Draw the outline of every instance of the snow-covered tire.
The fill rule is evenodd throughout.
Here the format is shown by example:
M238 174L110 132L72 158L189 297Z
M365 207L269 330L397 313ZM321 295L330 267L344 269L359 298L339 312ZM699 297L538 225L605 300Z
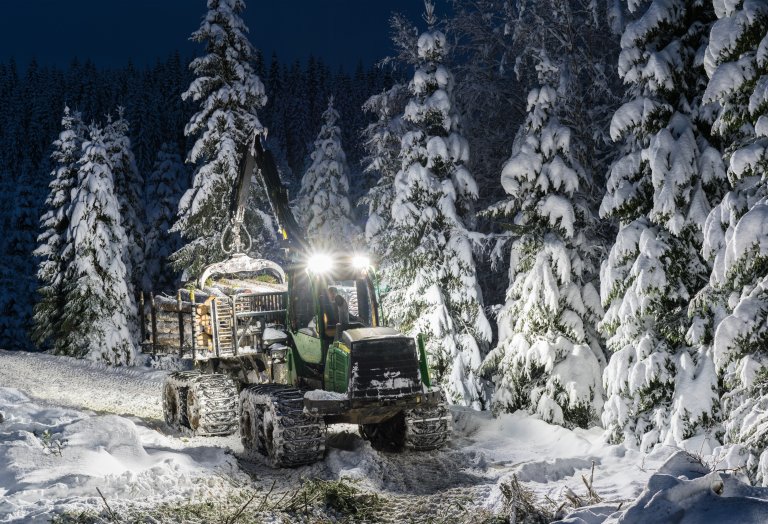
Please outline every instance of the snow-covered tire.
M283 385L267 384L247 386L240 394L240 421L241 437L246 457L252 459L260 457L269 465L276 468L297 466L314 463L322 459L325 451L325 424L321 418L309 416L303 410L303 393L298 389Z
M191 381L201 374L196 371L181 371L169 374L164 383L162 399L164 418L165 422L172 428L178 430L189 427L187 411L187 394Z
M237 387L235 383L229 376L221 374L201 374L191 380L186 395L186 402L188 426L194 434L202 436L229 435L238 430L238 404Z
M404 415L405 423L405 429L404 442L407 449L422 451L438 449L450 439L452 418L446 404L442 403L434 408L418 408L406 411Z
M370 441L373 448L380 451L400 451L407 449L418 451L424 451L437 449L443 446L449 439L451 430L451 417L446 405L442 403L434 408L419 408L402 412L384 422L376 424L364 424L359 426L359 431L362 437Z

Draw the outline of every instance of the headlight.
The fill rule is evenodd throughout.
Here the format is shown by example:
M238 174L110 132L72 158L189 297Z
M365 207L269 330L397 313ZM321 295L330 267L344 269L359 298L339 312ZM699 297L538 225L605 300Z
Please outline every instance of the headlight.
M371 264L370 258L366 256L362 255L357 255L353 257L352 262L353 267L357 269L368 269Z
M333 262L330 256L326 254L319 253L311 256L310 257L307 264L307 269L312 272L316 274L323 273L327 272L331 270L333 266Z

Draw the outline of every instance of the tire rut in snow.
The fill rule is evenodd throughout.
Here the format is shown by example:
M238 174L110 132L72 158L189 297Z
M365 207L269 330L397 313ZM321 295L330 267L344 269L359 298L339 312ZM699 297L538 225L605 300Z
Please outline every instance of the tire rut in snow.
M449 522L453 523L472 522L475 510L487 499L494 486L493 481L465 471L472 467L471 460L457 449L428 452L379 453L382 463L382 489L380 493L384 500L384 506L379 516L381 522L390 523L430 523Z
M161 404L162 382L165 372L150 372L140 369L110 367L104 364L67 357L36 353L0 350L0 382L3 386L20 390L32 398L53 403L59 406L127 416L136 416L152 422L153 427L162 421L162 408Z
M474 486L486 482L486 480L465 471L468 466L466 458L462 453L457 451L448 450L446 451L389 453L379 453L382 466L382 486L386 491L419 495L430 495L451 488Z
M256 485L266 491L275 483L275 492L292 492L300 488L304 479L338 480L347 476L351 463L361 467L352 477L351 482L364 491L378 494L383 505L376 513L378 523L435 523L450 522L454 524L474 521L473 516L490 495L495 483L495 479L471 472L477 467L476 458L454 448L429 452L406 451L398 453L376 451L356 435L330 433L328 440L329 453L324 461L311 466L296 468L272 469L261 461L239 460L240 468L249 474Z

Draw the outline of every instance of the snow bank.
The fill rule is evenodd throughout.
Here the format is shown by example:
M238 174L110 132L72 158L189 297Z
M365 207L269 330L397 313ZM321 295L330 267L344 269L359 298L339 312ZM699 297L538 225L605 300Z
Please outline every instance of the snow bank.
M768 522L768 488L757 488L748 486L737 480L733 476L709 469L691 455L684 452L677 452L649 480L643 492L627 509L606 519L604 523L642 524L650 522L667 522L690 523L713 522ZM585 522L582 520L567 520L564 522Z
M520 411L494 418L484 413L477 414L454 410L454 442L459 442L465 455L480 455L479 462L490 464L500 474L483 505L492 512L502 512L506 502L501 486L514 476L542 502L546 496L559 503L565 500L564 494L568 489L578 492L584 489L582 475L589 477L594 462L594 489L606 501L634 500L653 472L663 464L674 451L672 448L660 448L649 454L627 449L624 445L605 445L600 428L570 430L544 421ZM599 522L615 511L618 502L602 513Z
M222 448L205 446L176 449L184 445L179 439L168 438L151 429L115 415L96 415L86 412L44 405L30 399L18 390L0 387L0 402L4 420L0 424L0 507L0 522L23 521L48 521L53 513L65 511L81 511L86 508L102 508L98 487L116 512L122 503L153 503L190 497L201 490L225 490L224 482L215 474L218 469L237 471L235 459Z

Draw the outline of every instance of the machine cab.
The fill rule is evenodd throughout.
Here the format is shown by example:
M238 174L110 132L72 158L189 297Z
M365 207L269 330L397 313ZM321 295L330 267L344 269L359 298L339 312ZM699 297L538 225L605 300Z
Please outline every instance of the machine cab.
M313 375L311 368L315 368L318 384L306 384L321 387L323 367L329 346L339 339L345 329L380 326L380 313L373 272L367 257L358 256L317 254L309 257L305 263L296 264L288 269L289 290L288 311L289 330L301 361L296 365L305 365L308 377ZM348 321L339 317L339 301L348 311Z

